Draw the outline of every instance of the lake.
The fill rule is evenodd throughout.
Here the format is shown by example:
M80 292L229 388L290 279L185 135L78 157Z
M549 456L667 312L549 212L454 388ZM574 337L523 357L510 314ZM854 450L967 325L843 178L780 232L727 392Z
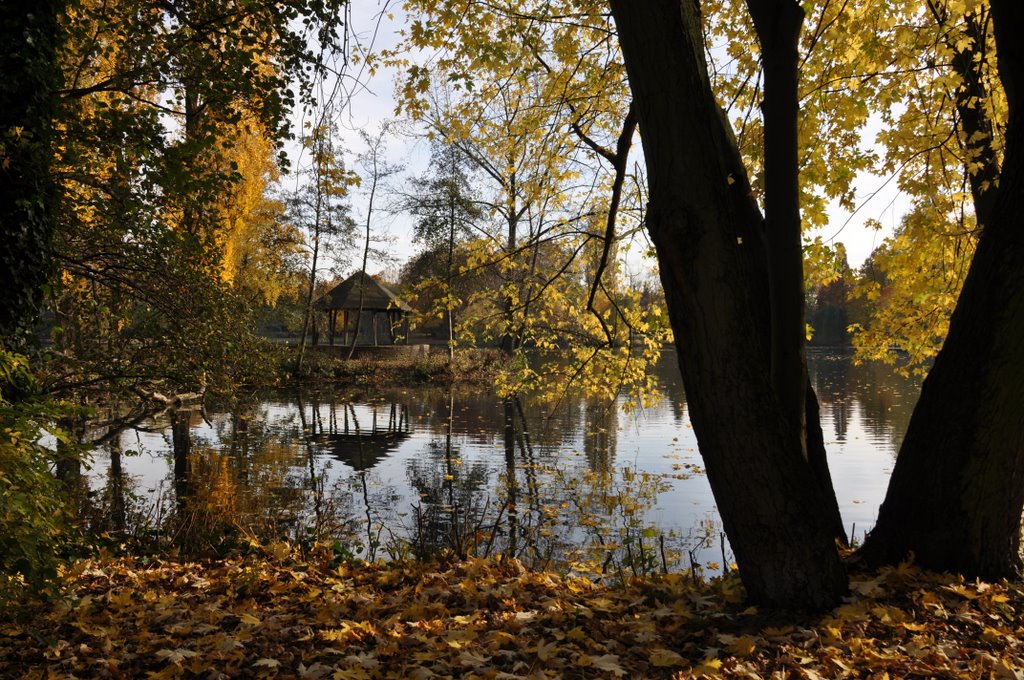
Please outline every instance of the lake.
M731 560L697 450L673 353L667 351L657 369L661 398L640 408L623 398L609 405L568 393L555 408L544 411L527 399L503 400L481 389L395 388L275 392L256 395L227 410L185 411L145 421L96 451L86 477L89 488L88 514L94 528L193 550L215 550L239 540L333 540L339 552L369 559L430 556L440 552L513 555L532 565L612 577L668 568L716 571ZM872 525L920 384L895 376L887 366L854 365L849 353L812 349L808 366L821 403L822 423L837 495L847 530L858 540Z

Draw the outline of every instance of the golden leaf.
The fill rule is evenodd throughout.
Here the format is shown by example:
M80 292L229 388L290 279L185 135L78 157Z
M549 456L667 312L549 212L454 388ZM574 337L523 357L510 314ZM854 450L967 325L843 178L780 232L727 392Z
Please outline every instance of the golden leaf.
M677 653L667 649L661 648L657 648L651 651L649 658L650 663L656 667L665 667L681 665L684 663L684 658Z
M754 639L747 635L743 635L730 644L728 648L733 655L740 657L747 657L754 653L756 646Z

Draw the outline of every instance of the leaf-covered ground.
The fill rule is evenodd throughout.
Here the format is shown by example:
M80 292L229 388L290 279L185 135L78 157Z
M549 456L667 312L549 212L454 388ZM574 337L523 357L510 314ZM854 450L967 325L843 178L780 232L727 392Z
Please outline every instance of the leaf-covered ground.
M698 588L682 573L616 587L598 586L587 580L529 571L513 560L471 560L451 565L330 565L326 558L304 561L282 544L246 557L199 563L113 559L82 562L68 577L73 586L66 600L40 607L29 617L10 621L0 614L0 676L23 678L75 677L484 678L606 677L887 678L1024 678L1024 595L1019 584L969 583L904 567L854 579L848 601L827 615L790 621L732 603L740 593L734 579Z

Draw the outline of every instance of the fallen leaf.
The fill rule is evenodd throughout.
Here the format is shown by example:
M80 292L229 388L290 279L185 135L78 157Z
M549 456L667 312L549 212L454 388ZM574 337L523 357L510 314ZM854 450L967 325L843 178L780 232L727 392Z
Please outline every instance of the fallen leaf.
M602 670L612 673L617 676L621 676L627 674L619 662L619 656L612 654L607 654L599 656L591 657L591 661L593 666Z
M666 667L682 665L685 661L683 657L674 651L662 648L657 648L651 651L649 658L650 663L656 667Z

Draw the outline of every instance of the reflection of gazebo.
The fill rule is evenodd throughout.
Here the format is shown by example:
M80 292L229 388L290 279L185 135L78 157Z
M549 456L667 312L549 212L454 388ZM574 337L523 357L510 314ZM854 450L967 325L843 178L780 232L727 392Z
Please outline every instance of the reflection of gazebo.
M372 406L372 419L369 429L361 429L352 404L345 404L343 423L339 423L332 416L329 430L314 435L314 441L318 444L321 451L345 463L358 472L370 469L393 452L412 435L406 407L391 403L386 424L378 423L378 414L376 406Z
M408 343L408 325L407 314L413 310L409 305L399 300L395 293L385 285L360 271L333 288L316 302L317 309L327 314L329 344L334 346L335 334L340 332L342 344L348 344L351 339L350 333L356 332L356 323L361 307L363 316L359 321L359 336L356 340L357 344L379 345L381 338L386 338L388 344L396 344L397 339L395 329L404 322L404 341ZM314 344L317 344L317 334L314 326ZM341 324L338 328L338 315L341 311Z
M321 447L321 451L339 460L353 468L356 472L370 469L397 449L399 445L411 436L409 432L351 432L339 434L320 434L314 439Z

